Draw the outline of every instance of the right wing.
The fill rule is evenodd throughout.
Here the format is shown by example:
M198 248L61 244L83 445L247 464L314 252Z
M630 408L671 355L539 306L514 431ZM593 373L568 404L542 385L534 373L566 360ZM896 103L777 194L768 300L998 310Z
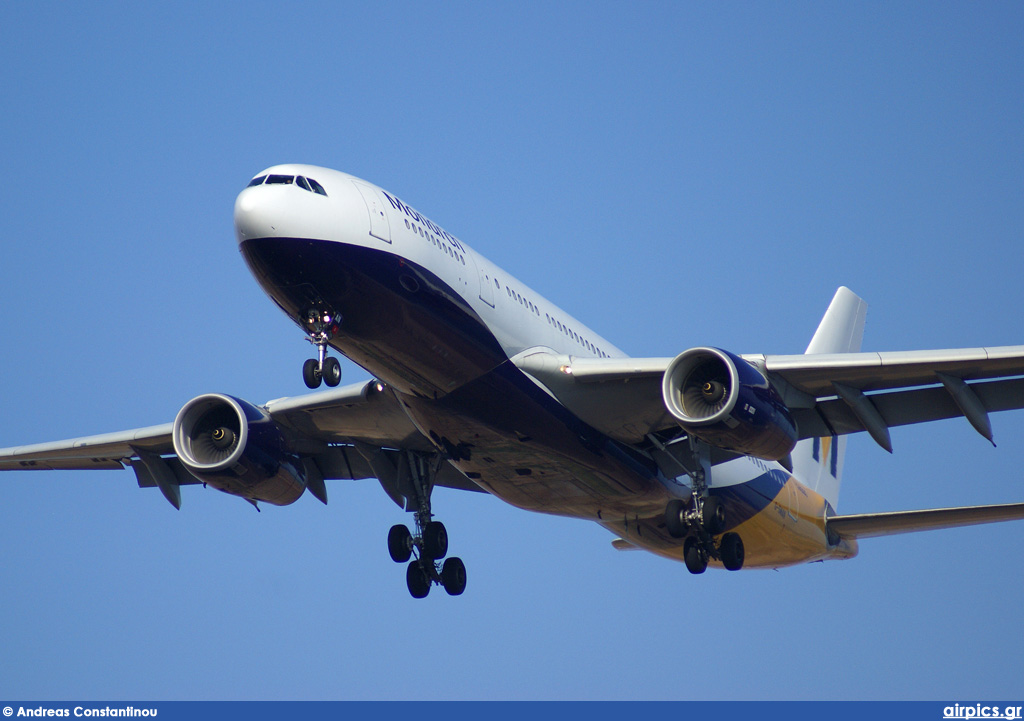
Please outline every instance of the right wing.
M890 427L965 416L976 430L991 441L993 436L987 413L1024 408L1024 346L924 351L783 355L742 355L744 359L760 370L778 390L797 424L800 439L867 431L880 445L891 451ZM578 358L532 350L513 360L585 421L613 437L631 443L641 443L646 435L677 427L662 398L662 378L673 358Z
M793 412L802 438L867 431L886 450L892 451L888 433L890 427L964 416L981 435L992 441L989 412L1024 408L1024 346L899 352L750 356L743 358L763 367Z
M409 505L402 454L406 452L434 453L435 449L406 416L392 391L374 380L309 395L272 401L262 407L286 434L293 449L302 459L311 482L308 489L326 503L322 480L377 478L391 498L401 506ZM21 470L91 470L133 468L140 487L160 487L173 506L180 507L180 496L175 486L202 483L190 474L175 454L172 438L173 423L162 425L62 441L0 449L0 471ZM464 490L482 491L452 465L444 463L437 474L435 484Z

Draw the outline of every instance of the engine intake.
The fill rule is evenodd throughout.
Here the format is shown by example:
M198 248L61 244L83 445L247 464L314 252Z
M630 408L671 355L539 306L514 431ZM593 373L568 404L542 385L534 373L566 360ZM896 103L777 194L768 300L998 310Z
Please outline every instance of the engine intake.
M227 395L209 394L192 399L180 410L174 422L172 437L175 452L186 469L199 480L221 491L255 501L261 501L277 505L287 505L300 498L306 486L302 461L290 452L282 431L266 412L247 402Z
M797 430L788 409L764 375L748 362L724 350L706 347L689 349L675 358L666 370L663 381L663 397L666 407L685 431L710 444L723 449L769 460L782 460L793 450L797 439Z

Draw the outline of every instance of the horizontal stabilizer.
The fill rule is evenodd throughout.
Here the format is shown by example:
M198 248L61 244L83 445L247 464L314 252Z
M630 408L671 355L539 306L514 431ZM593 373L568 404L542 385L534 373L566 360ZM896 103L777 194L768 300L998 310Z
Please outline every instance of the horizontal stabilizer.
M1014 520L1024 519L1024 503L894 512L837 516L826 519L827 528L845 538L865 538Z

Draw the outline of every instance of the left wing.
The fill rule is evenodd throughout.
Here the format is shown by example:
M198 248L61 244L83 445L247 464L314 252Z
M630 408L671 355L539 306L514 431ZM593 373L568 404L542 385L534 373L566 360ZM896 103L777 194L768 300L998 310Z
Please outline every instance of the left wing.
M291 450L301 458L309 490L326 503L325 479L351 479L378 478L387 493L400 505L406 504L400 455L405 451L434 452L433 446L410 421L390 390L376 380L298 397L273 400L260 408L282 431ZM171 504L180 509L180 486L204 482L190 473L175 454L173 422L150 427L48 443L0 449L0 470L88 470L133 468L140 487L159 487ZM444 464L437 476L435 484L465 490L481 490L450 464Z

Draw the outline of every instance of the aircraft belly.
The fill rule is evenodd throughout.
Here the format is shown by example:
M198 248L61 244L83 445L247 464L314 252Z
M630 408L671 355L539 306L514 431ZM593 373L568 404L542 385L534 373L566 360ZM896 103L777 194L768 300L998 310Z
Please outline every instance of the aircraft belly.
M669 499L651 462L584 424L522 374L512 363L508 362L436 400L411 397L401 397L410 417L437 446L445 449L455 465L477 484L512 505L533 511L598 520L626 512L646 514L662 510Z
M670 497L657 479L655 463L583 423L512 364L485 323L458 292L431 271L389 251L338 242L291 238L261 238L244 240L240 250L263 289L300 325L311 307L343 315L340 331L331 341L332 346L397 391L409 417L472 481L509 503L529 510L598 520L607 513L637 512L654 513L662 510Z
M387 251L332 241L289 238L261 238L244 240L240 249L260 285L288 315L301 326L310 308L343 316L340 331L330 342L331 346L394 388L405 393L437 398L480 375L506 360L501 348L480 318L455 290L428 270Z
M713 489L712 494L721 500L727 508L727 532L737 533L743 541L745 552L744 568L776 568L830 558L849 558L857 553L856 546L840 540L838 545L829 545L823 520L829 507L824 498L807 488L787 474L772 470L747 482ZM648 518L620 518L602 524L612 532L636 546L677 561L684 561L683 539L668 538L662 527L660 516ZM711 558L710 565L720 567L722 563Z

